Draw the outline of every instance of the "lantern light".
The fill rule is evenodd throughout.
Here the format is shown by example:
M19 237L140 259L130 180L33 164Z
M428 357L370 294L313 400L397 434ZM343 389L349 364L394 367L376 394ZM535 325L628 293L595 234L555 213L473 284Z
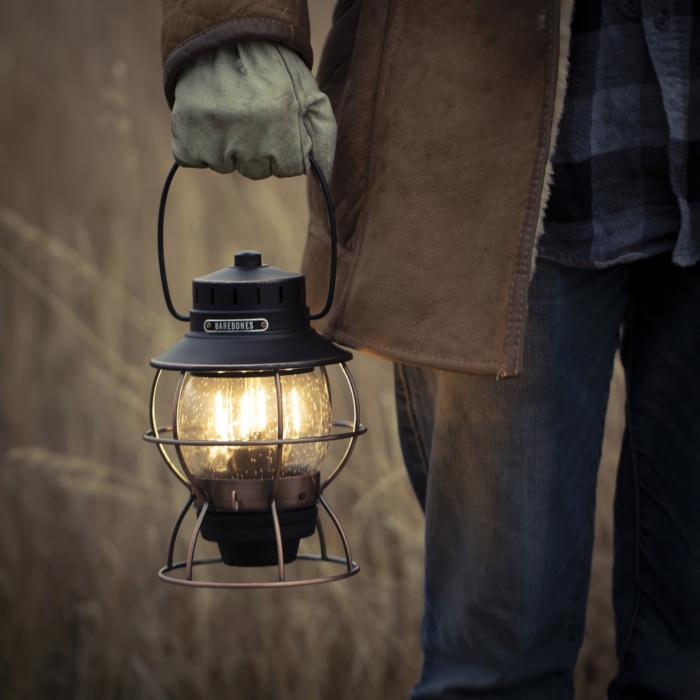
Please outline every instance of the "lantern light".
M151 427L143 438L156 444L166 464L191 493L172 531L166 566L158 574L166 582L198 587L241 588L299 586L346 578L359 572L342 526L323 493L348 462L358 437L367 431L361 422L356 385L346 365L353 355L318 334L309 323L326 315L333 303L337 258L337 235L329 189L314 158L309 159L325 197L331 235L331 271L328 297L323 310L312 316L306 303L305 276L280 270L263 263L261 253L246 250L236 254L233 265L193 281L193 305L189 317L177 313L170 298L163 252L163 220L168 192L178 164L172 166L163 188L158 219L158 252L162 286L167 307L174 317L191 325L184 338L149 363L156 369L151 394L150 409ZM237 567L277 566L278 581L254 583L193 580L194 566L220 563ZM333 418L327 366L338 365L346 381L352 401L353 415L350 421ZM171 425L157 426L156 396L163 371L179 372ZM343 570L320 578L286 581L285 566L298 558L343 566ZM184 517L193 506L198 514L185 561L173 562L175 543ZM329 556L318 507L324 509L339 534L345 557ZM319 471L331 442L348 441L343 457L324 480ZM198 535L219 545L220 558L195 559ZM320 554L298 554L300 540L318 533ZM175 446L180 469L170 457L165 445ZM184 569L184 578L172 574Z

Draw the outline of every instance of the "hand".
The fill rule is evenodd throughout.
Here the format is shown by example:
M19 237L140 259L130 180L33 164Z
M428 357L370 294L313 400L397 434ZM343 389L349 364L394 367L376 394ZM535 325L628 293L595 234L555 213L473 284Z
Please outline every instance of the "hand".
M257 41L225 46L197 58L183 70L177 81L171 126L173 155L180 166L208 167L222 174L237 170L246 177L256 180L271 176L288 177L303 174L309 170L308 154L312 153L328 181L332 170L336 138L336 124L328 97L318 89L315 79L297 53L276 42Z

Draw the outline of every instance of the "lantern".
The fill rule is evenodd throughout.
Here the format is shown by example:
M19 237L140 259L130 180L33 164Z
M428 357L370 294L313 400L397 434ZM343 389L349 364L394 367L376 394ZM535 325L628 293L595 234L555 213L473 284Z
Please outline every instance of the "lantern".
M156 370L151 393L151 427L143 438L156 444L165 462L190 493L172 533L166 566L158 573L162 580L188 586L228 588L295 586L337 580L358 573L344 529L325 498L325 490L348 462L358 436L367 431L361 424L357 389L346 364L353 356L317 333L309 322L327 314L333 299L337 254L334 216L329 191L317 164L311 159L328 207L332 246L331 278L327 303L321 312L312 316L306 303L304 276L265 265L257 251L238 252L233 265L192 281L193 304L189 317L175 311L169 295L163 250L163 222L166 198L177 164L170 171L163 190L158 220L158 247L161 278L166 303L173 316L191 325L184 338L150 362ZM236 567L277 566L277 581L257 583L222 583L192 579L194 566L220 563ZM339 365L353 403L352 421L333 418L328 371L329 365ZM163 371L179 372L171 425L157 426L156 396ZM342 567L341 571L319 578L287 581L284 567L296 559L310 559ZM174 545L185 515L193 506L198 514L185 562L173 562ZM339 534L345 557L329 556L318 511L325 511ZM327 477L321 479L321 467L331 441L348 441L343 457ZM218 544L220 558L195 559L198 536ZM298 554L300 540L318 534L320 554ZM175 446L179 468L166 450L166 445ZM184 578L172 572L184 569Z

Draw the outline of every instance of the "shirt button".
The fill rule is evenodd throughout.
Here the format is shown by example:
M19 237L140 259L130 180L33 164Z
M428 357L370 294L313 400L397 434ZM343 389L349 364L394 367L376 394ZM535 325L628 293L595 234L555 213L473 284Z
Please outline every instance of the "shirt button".
M661 31L666 30L668 27L670 22L670 18L667 12L662 11L657 14L654 19L654 23L657 29Z

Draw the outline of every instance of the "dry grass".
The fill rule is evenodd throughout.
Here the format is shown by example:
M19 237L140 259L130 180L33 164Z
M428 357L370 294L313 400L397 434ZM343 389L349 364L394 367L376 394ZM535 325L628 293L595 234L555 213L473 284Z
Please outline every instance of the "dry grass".
M385 364L359 356L354 363L370 433L361 443L350 467L330 495L347 527L364 572L351 581L287 593L188 591L158 583L154 573L163 563L170 527L185 495L142 439L151 374L147 359L173 342L183 330L163 312L154 248L155 204L170 160L168 114L161 92L158 49L159 10L155 2L96 3L85 0L7 0L0 3L0 309L5 322L1 352L0 473L0 698L11 700L30 698L128 698L363 699L404 698L419 672L422 565L422 518L404 475L395 431L391 373ZM306 213L302 180L255 183L198 171L179 174L169 208L167 239L169 266L176 304L185 309L191 277L221 267L242 247L257 247L273 265L298 269L303 244ZM606 456L590 628L580 669L581 700L600 700L611 657L609 612L610 482L613 462ZM330 2L312 2L318 42L329 22Z

